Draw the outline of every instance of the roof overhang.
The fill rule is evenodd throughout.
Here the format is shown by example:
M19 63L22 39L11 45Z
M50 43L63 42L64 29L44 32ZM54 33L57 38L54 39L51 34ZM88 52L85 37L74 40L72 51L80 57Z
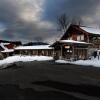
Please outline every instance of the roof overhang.
M58 42L62 43L66 43L73 44L82 44L89 45L90 43L78 41L70 40L61 40Z
M14 49L7 49L9 50L0 51L3 53L9 53L14 52Z
M53 47L56 45L61 45L65 44L72 45L88 45L86 46L91 45L93 44L91 43L83 42L71 40L61 40L57 41L50 46Z
M20 46L15 48L15 50L44 50L53 49L53 48L49 46L51 45L41 45L39 46Z

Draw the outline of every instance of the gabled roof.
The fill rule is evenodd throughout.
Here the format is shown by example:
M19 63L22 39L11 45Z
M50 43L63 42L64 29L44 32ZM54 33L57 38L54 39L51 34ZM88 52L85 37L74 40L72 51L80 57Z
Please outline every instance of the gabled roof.
M81 29L89 33L94 34L100 35L100 29L98 28L86 27L80 27Z
M70 40L61 40L58 42L62 43L66 43L79 44L90 44L90 43L78 41Z
M74 33L72 32L77 31L84 32L83 28L82 30L78 25L70 25L69 27L61 38L60 40L65 40L66 38L66 36L67 38L69 33Z
M33 50L42 49L40 50L45 49L52 49L54 48L50 47L50 45L39 45L35 46L20 46L15 48L15 50Z
M61 40L65 40L68 35L68 33L74 32L74 31L86 34L89 34L100 35L100 29L98 28L89 27L76 25L70 25L66 32L64 34L61 38Z
M9 45L11 43L0 43L0 47L4 49L0 51L3 53L8 52L14 52L14 49L13 48L9 49L4 45Z
M14 49L8 49L0 52L4 53L7 53L14 52Z
M10 41L4 40L0 40L0 43L11 43L17 45L22 45L21 41Z
M5 49L3 48L2 48L1 44L0 47L0 51L3 51Z
M4 50L8 50L8 48L4 45L9 45L11 43L0 43L0 45Z

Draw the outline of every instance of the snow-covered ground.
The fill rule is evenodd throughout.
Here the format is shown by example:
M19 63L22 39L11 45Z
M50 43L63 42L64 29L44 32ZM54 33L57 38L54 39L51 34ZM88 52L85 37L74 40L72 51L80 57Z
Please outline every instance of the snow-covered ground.
M21 62L19 61L24 62L37 61L44 61L53 60L53 57L43 56L23 56L17 55L15 56L11 56L6 58L2 60L0 60L0 65L1 67L0 68L4 68L8 66L10 64L12 64L16 62ZM98 58L93 59L95 58L90 59L92 60L84 60L72 61L58 60L54 61L57 63L62 63L69 64L67 63L72 64L80 65L89 66L100 67L100 58L98 61Z
M54 62L59 63L66 63L64 64L69 63L71 62L64 60L63 60L57 60Z
M43 56L23 56L17 55L15 56L11 56L6 58L2 60L0 60L0 66L3 66L3 68L7 67L7 65L17 62L22 61L23 62L36 61L40 61L53 60L53 57Z
M57 60L56 63L63 63L67 64L67 63L79 65L89 66L100 67L100 58L98 61L98 58L94 58L96 59L87 60L83 60L73 61L69 62L71 61L59 60Z

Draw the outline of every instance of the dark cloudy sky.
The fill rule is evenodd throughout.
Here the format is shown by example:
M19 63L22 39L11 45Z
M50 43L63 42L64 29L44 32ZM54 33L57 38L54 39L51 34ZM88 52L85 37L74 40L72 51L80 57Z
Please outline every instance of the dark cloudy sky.
M81 17L82 20L84 25L91 26L99 27L100 25L100 0L0 0L0 39L15 40L30 41L34 41L37 37L41 37L44 40L48 40L55 39L57 35L58 37L60 33L56 31L57 27L56 24L56 20L57 16L59 16L64 13L71 17Z

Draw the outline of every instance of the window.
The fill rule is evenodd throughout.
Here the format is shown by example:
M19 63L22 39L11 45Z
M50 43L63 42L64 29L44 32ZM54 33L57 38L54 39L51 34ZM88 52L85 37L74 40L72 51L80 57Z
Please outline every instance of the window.
M78 35L77 37L77 41L83 41L84 39L84 35Z
M81 40L84 40L84 35L81 35Z
M77 41L80 41L80 35L77 36Z

